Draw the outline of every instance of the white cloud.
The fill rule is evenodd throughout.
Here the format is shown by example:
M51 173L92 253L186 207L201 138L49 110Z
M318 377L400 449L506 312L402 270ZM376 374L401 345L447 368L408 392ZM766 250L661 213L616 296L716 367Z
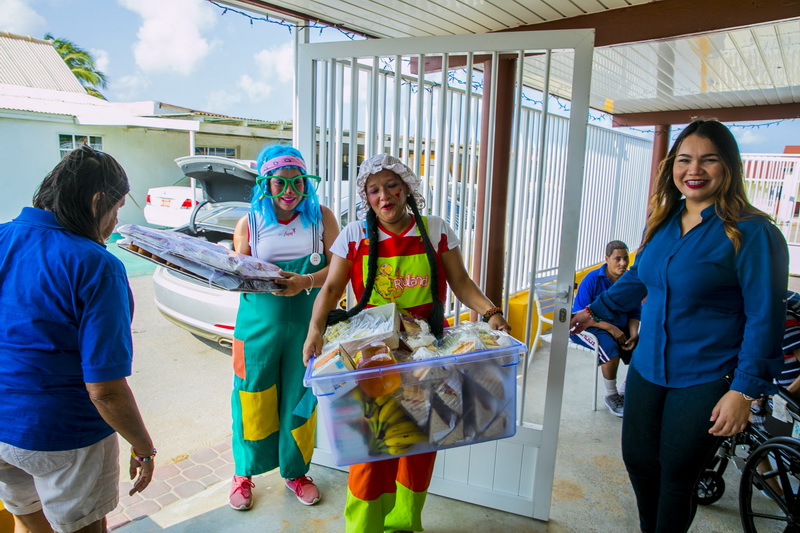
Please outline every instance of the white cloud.
M164 72L175 72L186 75L195 71L216 43L203 37L203 31L212 29L217 23L217 14L212 5L203 0L119 0L119 4L140 15L144 21L137 34L138 40L134 45L134 55L138 67L145 73Z
M247 97L248 101L254 103L264 102L271 94L274 88L271 85L263 81L258 81L245 74L241 76L236 86L243 91Z
M766 136L754 128L744 128L734 132L735 136L739 144L750 144L750 145L762 143L766 141Z
M284 45L263 50L254 55L259 77L265 80L276 81L282 83L291 83L294 75L294 52L292 43L285 43Z
M16 34L41 38L46 30L45 29L47 24L45 18L37 13L25 0L0 0L0 31L7 31Z
M214 101L217 105L216 109L229 108L230 100L236 98L236 103L244 101L249 104L275 103L275 96L279 96L285 93L290 93L294 74L294 54L292 42L286 44L262 50L253 56L255 68L251 69L250 73L241 75L232 90L224 93L224 98L217 91ZM281 85L289 90L281 90ZM252 111L249 116L254 116Z
M123 101L130 100L138 100L144 98L140 95L150 86L150 82L146 77L139 73L139 74L125 76L119 79L115 80L113 86L116 97L115 99Z
M234 116L250 118L254 117L253 113L242 114L242 111L236 112L236 108L241 109L240 103L255 104L267 101L273 92L273 87L262 81L255 80L246 74L241 76L237 82L228 89L213 91L207 96L204 109L211 110L216 113L225 114L233 114Z
M95 65L97 69L103 72L107 72L110 61L110 55L107 50L101 49L90 49L89 52L93 57L95 61Z
M242 97L228 90L219 90L217 91L213 91L209 94L205 105L205 109L210 110L214 110L213 112L221 114L228 114L234 105L238 104L242 101Z

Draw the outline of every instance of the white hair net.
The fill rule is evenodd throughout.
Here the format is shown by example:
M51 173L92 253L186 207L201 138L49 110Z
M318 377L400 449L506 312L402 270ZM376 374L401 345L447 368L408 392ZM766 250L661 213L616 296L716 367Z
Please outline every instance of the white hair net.
M356 182L356 187L361 199L361 206L358 212L359 218L363 219L370 208L367 198L366 191L366 184L368 177L383 170L389 170L393 172L405 182L409 189L409 194L413 196L420 210L424 208L425 204L425 199L419 192L421 181L413 172L409 167L404 164L399 159L388 154L377 154L363 161L359 168L359 171Z

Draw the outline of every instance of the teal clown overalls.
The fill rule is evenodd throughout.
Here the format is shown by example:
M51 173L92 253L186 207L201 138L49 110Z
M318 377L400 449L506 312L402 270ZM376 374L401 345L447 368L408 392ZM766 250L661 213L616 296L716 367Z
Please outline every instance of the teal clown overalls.
M316 399L311 390L304 387L302 382L305 369L303 362L302 352L314 301L319 289L314 289L308 294L304 290L292 297L277 296L271 293L242 293L234 333L233 356L234 377L231 402L233 423L232 447L236 475L245 476L257 475L279 467L281 476L286 479L302 477L307 473L313 452L316 422ZM272 262L285 271L302 274L313 273L323 268L326 263L319 236L322 230L321 224L310 229L313 253L288 261ZM256 218L252 212L249 217L251 240L256 232Z

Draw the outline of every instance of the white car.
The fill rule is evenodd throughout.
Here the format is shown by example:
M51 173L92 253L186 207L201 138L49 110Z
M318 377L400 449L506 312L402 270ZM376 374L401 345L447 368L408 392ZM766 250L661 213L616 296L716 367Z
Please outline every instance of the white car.
M146 198L146 204L144 208L144 215L147 222L152 225L168 228L173 228L187 224L193 208L204 200L203 189L199 186L195 187L194 201L192 201L192 188L183 186L164 186L149 189Z
M187 176L196 178L202 185L207 198L191 210L187 223L173 230L217 243L227 248L232 248L232 238L236 222L250 211L249 199L257 176L254 163L211 156L191 156L175 159L178 165ZM158 309L167 319L196 335L230 347L239 303L239 293L211 287L178 272L158 266L153 275L155 302Z
M250 212L250 199L257 175L254 162L228 159L210 156L193 156L175 159L186 176L195 178L204 188L206 199L191 210L187 223L174 230L232 248L232 238L237 221ZM231 347L239 300L239 293L215 288L175 271L158 266L153 275L154 289L156 306L167 319L196 335L213 341L227 347ZM343 225L347 223L347 207L339 216ZM340 205L349 205L348 198L344 197Z
M189 156L176 159L176 163L183 171L187 179L194 177L197 181L193 196L191 186L171 186L155 187L148 190L144 212L145 219L149 224L165 228L176 228L188 224L193 208L204 201L217 202L235 200L249 202L250 189L254 183L250 183L247 187L241 188L241 173L248 175L244 182L249 182L249 175L255 176L255 161L234 159L212 156ZM209 180L213 182L211 191L206 190Z

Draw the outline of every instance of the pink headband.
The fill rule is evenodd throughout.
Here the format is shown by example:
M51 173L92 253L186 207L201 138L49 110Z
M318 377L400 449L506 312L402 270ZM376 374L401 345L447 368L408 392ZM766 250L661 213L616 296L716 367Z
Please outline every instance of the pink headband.
M306 170L305 164L303 160L294 156L280 156L269 160L265 161L260 170L260 176L267 176L270 171L280 168L290 166L295 166L301 168L304 173Z

